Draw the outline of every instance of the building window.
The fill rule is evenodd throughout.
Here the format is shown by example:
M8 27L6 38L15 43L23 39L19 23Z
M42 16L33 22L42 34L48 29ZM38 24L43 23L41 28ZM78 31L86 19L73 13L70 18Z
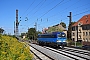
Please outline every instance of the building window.
M86 29L86 26L84 26L84 29Z
M72 31L75 31L75 27L72 27Z
M80 34L81 33L81 29L79 29Z
M83 38L83 41L85 41L85 38Z
M86 42L88 42L88 38L86 38Z
M75 36L75 33L72 33L73 36Z
M75 41L75 38L73 38L73 41Z
M83 36L85 36L85 32L83 32Z
M81 39L81 35L79 35L80 40Z
M87 29L88 31L90 28L88 24Z
M86 24L86 30L88 30L88 26Z
M85 17L88 18L88 15Z
M88 34L88 32L86 32L86 37Z
M89 20L86 20L86 24L88 21Z

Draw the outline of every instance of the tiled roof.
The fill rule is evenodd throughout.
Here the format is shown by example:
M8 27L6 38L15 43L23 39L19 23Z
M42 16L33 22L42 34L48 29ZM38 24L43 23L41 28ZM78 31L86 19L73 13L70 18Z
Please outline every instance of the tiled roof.
M73 26L77 26L80 22L82 25L90 24L90 14L83 16L81 19L76 22Z

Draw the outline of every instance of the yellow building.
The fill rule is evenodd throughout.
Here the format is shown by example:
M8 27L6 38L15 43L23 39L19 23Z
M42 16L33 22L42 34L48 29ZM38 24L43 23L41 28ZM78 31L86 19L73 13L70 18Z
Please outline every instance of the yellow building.
M90 14L83 16L82 18L75 23L72 27L72 40L75 41L79 41L83 43L85 45L90 45Z

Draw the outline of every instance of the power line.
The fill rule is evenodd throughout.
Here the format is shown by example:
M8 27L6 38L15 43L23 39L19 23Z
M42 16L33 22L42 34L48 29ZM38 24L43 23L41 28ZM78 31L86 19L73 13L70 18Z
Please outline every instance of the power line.
M80 0L76 2L72 5L71 5L68 7L59 12L58 13L53 15L47 18L49 18L55 16L59 14L60 14L60 12L64 13L65 12L61 12L66 10L67 9L68 9L74 5L78 3L77 2L81 1ZM67 1L64 3L62 4L65 4L70 1L72 1L70 0L68 1Z
M22 15L21 17L28 11L30 7L34 4L35 0L34 0L26 10Z
M53 7L50 9L39 18L41 18L42 17L55 8L65 0L63 0L61 1Z
M43 7L42 9L48 6L55 1L57 0L54 0L52 1ZM41 10L40 8L39 11ZM45 0L45 1L46 1L47 0Z
M43 4L47 1L45 0L44 1L38 9L38 10L35 11L34 14L39 11L40 7L44 5Z
M88 10L83 12L73 15L74 16L75 16L85 13L90 11L90 10Z
M71 0L69 0L63 3L64 4L65 4ZM58 4L52 8L51 9L51 10L58 5ZM50 9L47 13L46 11L46 14L50 11ZM68 7L69 8L71 6L73 5L71 5ZM66 7L66 9L64 9L64 10L68 9ZM76 3L79 1L75 2ZM72 4L74 5L76 4ZM60 5L60 2L59 3ZM55 16L55 15L54 14L54 16ZM66 18L65 17L65 19L66 19Z
M81 9L81 6L74 8L74 10L80 7ZM88 4L81 5L84 6L90 4L89 2ZM80 11L88 8L83 8L85 9L78 10ZM55 16L55 15L51 16L48 18ZM62 20L68 19L66 18ZM76 12L77 12L77 11L76 10Z
M72 10L79 8L80 7L81 8L83 6L90 4L90 3L86 4L85 4L81 6L75 8ZM59 14L59 13L55 15L53 15L47 18L50 18ZM74 3L76 3L80 1L78 1ZM73 5L70 6L68 7L70 7ZM65 10L68 8L64 9ZM74 5L76 4L72 4ZM67 19L66 17L65 19ZM85 9L86 9L86 8L85 7ZM63 12L62 11L62 13L63 13ZM63 18L63 20L64 20L64 19Z
M40 5L43 0L42 0L35 6L36 7L32 9L27 15L37 7Z
M60 1L59 3L49 10L45 13L44 14L43 16L42 14L42 17L49 12L56 7L56 6L60 4ZM69 1L64 2L62 5L67 3L68 2L72 0L67 0ZM48 18L50 18L49 16ZM52 2L53 2L53 1L52 0ZM61 0L61 2L62 2L62 1ZM50 5L50 4L49 3L49 5ZM46 6L47 6L47 5L46 4Z
M51 3L55 1L56 0L54 0L52 1L40 9L35 12L36 13L42 9L46 7L51 4ZM40 7L47 1L45 0L41 6ZM35 15L35 14L34 13L34 15Z
M72 16L73 17L77 16L90 11L90 10L86 10L88 11L84 11L79 13ZM49 21L49 23L50 25L57 22L56 20L50 23ZM66 20L68 18L64 18L61 20ZM59 21L60 21L60 20L59 19ZM45 23L45 22L44 21L44 23Z
M78 16L80 14L78 13L79 14L75 14L75 16L73 14L73 17ZM88 11L84 12L79 13L81 14L88 12ZM49 9L46 14L45 12L45 16L48 12L49 11L50 13L51 9L50 12ZM67 8L64 10L63 10L64 12ZM80 5L79 8L81 8ZM73 5L75 5L74 3ZM71 4L71 6L72 6L72 5ZM69 7L70 9L70 6ZM74 9L75 9L75 8L74 7ZM43 15L42 16L43 18ZM40 16L40 18L41 18L41 17ZM66 19L66 18L65 17L65 19Z
M62 5L67 3L68 2L72 0L67 0L69 1L64 2ZM49 18L55 16L54 14L53 16L47 17ZM65 19L66 19L66 18L65 17Z
M39 8L32 14L35 15L39 10L40 12L40 9L46 1L47 0L43 0L45 1L39 6L41 7L37 7Z

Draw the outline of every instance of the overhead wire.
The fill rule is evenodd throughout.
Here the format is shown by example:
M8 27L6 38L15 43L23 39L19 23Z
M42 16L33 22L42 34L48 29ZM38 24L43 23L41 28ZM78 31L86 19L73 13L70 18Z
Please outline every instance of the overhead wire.
M83 12L73 15L73 17L74 17L87 12L90 11L90 10L88 10ZM52 8L49 10L40 17L41 18L42 17L52 10L54 8ZM73 3L73 5L74 5L74 4ZM72 5L71 4L71 6L72 6ZM80 6L79 5L79 7L80 7ZM74 7L74 9L75 9L75 8ZM66 9L65 8L65 10L66 10ZM49 17L48 16L48 18L49 18ZM66 18L65 17L65 19L66 19Z
M49 12L55 8L65 0L63 0L61 1L53 7L50 9L44 14L39 18L41 18L42 17ZM42 22L42 19L41 20ZM47 18L47 20L48 20L48 19Z
M44 8L51 4L51 3L55 1L56 0L54 0L52 1L43 7L41 8ZM38 20L35 20L35 21L30 24L30 25L36 22ZM39 11L41 10L40 8ZM45 1L46 1L47 0L45 0ZM45 3L45 2L44 1L44 3Z
M42 5L43 7L43 4L47 1L45 0L44 1L40 6L39 8L38 6L38 8L34 13L34 14L39 11L41 7Z
M34 10L34 9L40 5L43 0L41 0L31 11L27 14L28 16L30 12Z
M63 13L65 13L61 11L65 11L74 5L78 2L80 1L80 0L76 2L72 5L71 5L68 7L59 12L58 13L48 17L49 18L57 15L61 13L62 12ZM65 4L71 1L71 0L67 1L63 4Z
M29 11L29 13L28 12L26 16L28 16L31 11L33 11L36 7L40 5L43 0L41 0L33 9ZM31 5L33 5L35 2L35 0L34 0ZM28 17L25 18L30 19ZM27 8L26 12L28 10ZM27 21L26 19L25 21ZM30 7L29 6L29 8L30 8Z
M85 13L90 11L90 10L86 10L86 11L78 13L79 14L72 15L75 16Z
M67 4L66 3L72 0L69 0L65 2L59 5ZM47 21L49 21L48 18L47 19L46 17ZM59 1L59 3L60 3L60 2ZM43 21L43 23L44 23L44 22Z
M86 10L88 11L84 11L79 13L72 16L73 17L77 16L90 11L90 10ZM68 19L66 18L62 19L64 20ZM52 24L55 23L54 21ZM49 24L50 24L50 23L49 22Z
M44 8L51 4L51 3L55 1L56 0L54 0L52 1L40 9L39 10L39 11ZM45 3L47 1L45 0L43 3ZM38 20L36 20L32 23L34 23ZM38 12L37 10L36 14ZM39 20L38 17L37 19ZM33 15L35 15L34 13ZM42 5L43 5L43 4L42 3ZM33 18L33 17L32 16L32 18ZM30 19L30 18L29 17L29 19Z
M47 13L56 7L63 1L65 0L63 0L60 2L55 6L47 12ZM37 7L41 2L36 6ZM27 16L29 14L28 12ZM32 10L33 10L33 9L32 8ZM36 12L35 11L35 13L36 13Z
M88 11L84 11L79 13L72 16L73 17L83 14L90 11L90 10L86 10ZM48 24L51 25L52 23L52 25L58 21L54 21ZM61 20L63 20L67 21L67 18L66 17ZM60 20L59 19L59 21L60 21ZM58 24L59 24L59 23L58 22ZM68 24L68 23L67 22L67 24Z
M53 7L43 14L40 18L47 14L48 13L55 8L65 0L63 0L61 1Z
M63 0L60 2L59 3L49 10L44 14L39 18L41 18L42 17L49 12L56 7L62 2L65 0ZM47 20L48 22L48 17ZM69 1L70 1L71 0L69 0ZM68 1L67 0L67 2L68 2ZM66 2L65 1L65 3L66 3Z
M71 1L72 0L67 0L69 1L64 2L62 5L67 3ZM67 10L65 9L70 8L70 5L69 7L68 7L61 11ZM71 6L75 5L75 3L80 2L78 1L76 2L72 5ZM57 13L56 15L58 15ZM55 16L54 14L53 16ZM49 16L48 18L50 18Z
M32 15L33 16L34 15L39 11L40 11L40 9L44 4L46 1L47 0L44 0L44 1L38 8ZM29 18L30 18L30 17L29 16ZM32 18L33 18L34 17L32 17Z
M85 5L88 5L90 3L86 4L85 4L81 6L80 5L80 8ZM80 2L78 1L76 2L72 5L71 6L75 5L75 3ZM54 14L53 16L47 17L49 18L55 16ZM79 7L77 7L73 9L79 8ZM64 9L65 12L66 9L68 8ZM56 15L58 15L57 13ZM85 9L86 9L86 8L85 7ZM62 11L62 13L63 13L63 12ZM65 19L66 19L66 18L65 17ZM64 20L64 19L63 18L63 20ZM70 7L70 6L69 6L69 7Z
M30 8L34 3L36 1L34 0L29 6L26 10L22 15L21 17L23 17L23 16Z

